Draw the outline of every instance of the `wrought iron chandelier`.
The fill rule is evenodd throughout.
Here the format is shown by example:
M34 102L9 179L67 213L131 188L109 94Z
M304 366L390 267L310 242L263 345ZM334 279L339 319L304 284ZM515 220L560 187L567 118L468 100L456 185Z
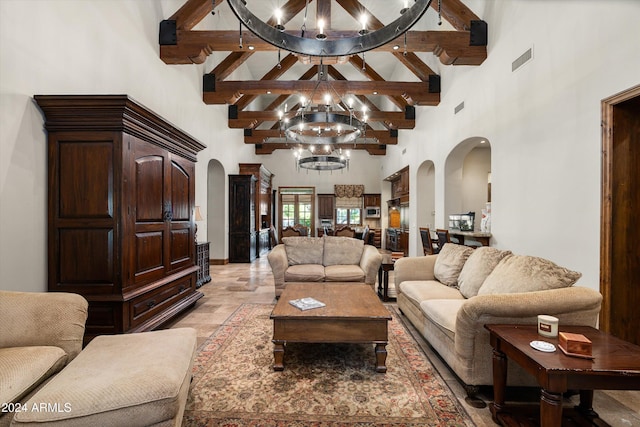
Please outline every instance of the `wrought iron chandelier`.
M406 47L406 32L416 24L428 9L432 0L403 0L404 7L400 9L398 17L387 25L380 28L368 28L368 18L365 12L358 19L360 27L352 32L340 32L339 37L331 37L337 33L325 32L324 17L318 16L315 31L306 31L310 0L306 0L303 23L299 31L288 31L283 24L283 15L281 10L277 9L267 24L248 9L246 0L227 0L229 6L240 22L240 45L242 45L242 27L244 26L258 37L279 49L278 58L280 49L302 55L320 58L317 84L309 98L302 97L293 114L287 110L286 103L283 111L278 111L280 135L278 139L297 144L294 154L297 168L318 171L348 169L349 163L349 151L335 145L355 144L358 137L366 143L367 115L367 108L364 104L358 111L354 106L354 101L345 94L338 94L327 79L326 68L323 64L323 57L344 57L361 53L371 50L390 42L404 34ZM317 101L315 94L323 84L324 101Z
M335 149L335 145L355 144L359 137L366 142L367 119L367 106L362 104L359 109L355 109L353 97L346 100L336 91L328 80L324 65L318 65L318 81L309 97L301 96L297 108L292 111L288 111L285 103L285 109L278 111L280 133L284 140L299 145L294 151L298 170L302 169L323 171L330 170L348 169L350 152L339 147ZM326 90L320 100L318 92L322 89Z
M306 5L303 24L298 35L293 32L287 32L281 22L281 12L277 11L274 15L276 19L275 25L271 25L261 20L248 9L246 0L227 0L230 7L243 25L258 37L266 42L284 50L304 55L323 57L338 56L346 56L369 51L390 42L403 34L416 24L428 9L432 0L414 0L414 4L409 8L409 0L404 0L404 8L400 9L399 17L389 24L379 29L371 30L367 27L367 18L365 14L360 18L361 28L351 37L343 37L332 39L325 32L321 17L316 24L316 31L314 37L305 37L307 12L309 5L309 0L307 0Z

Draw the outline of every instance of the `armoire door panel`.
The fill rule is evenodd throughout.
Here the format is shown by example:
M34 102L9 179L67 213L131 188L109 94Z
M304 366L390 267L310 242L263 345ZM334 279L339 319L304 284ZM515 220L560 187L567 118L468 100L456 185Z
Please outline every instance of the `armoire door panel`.
M178 164L174 160L171 163L171 192L172 214L172 220L185 221L189 220L191 213L191 206L189 198L190 191L190 182L191 176Z
M58 253L66 254L59 260L58 284L64 286L73 286L81 283L85 288L113 287L115 281L114 272L114 261L113 256L114 234L113 229L107 228L102 229L98 228L91 229L83 228L68 229L59 229L58 238Z
M114 206L113 145L112 141L99 142L93 141L59 141L59 191L58 196L59 218L114 218Z
M136 263L135 267L136 283L146 279L151 275L164 274L163 252L164 242L164 232L160 231L142 233L137 232L135 236L135 245Z
M180 229L172 229L171 234L171 248L170 253L172 270L183 265L192 265L191 261L192 241L190 228L184 228Z
M165 214L164 181L164 157L157 155L150 155L135 158L136 168L135 184L136 216L136 222L153 221L162 221Z

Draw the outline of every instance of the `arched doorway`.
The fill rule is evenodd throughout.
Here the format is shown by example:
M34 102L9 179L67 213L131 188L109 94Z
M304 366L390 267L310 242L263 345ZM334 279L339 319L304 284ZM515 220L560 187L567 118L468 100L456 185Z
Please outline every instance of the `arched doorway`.
M418 167L416 179L416 189L418 189L416 196L417 203L416 206L416 226L418 230L422 227L430 228L432 231L435 227L435 166L433 161L427 160ZM421 255L423 252L421 240L418 235L416 241L415 254Z
M449 153L445 165L444 202L445 209L443 221L443 227L448 227L448 215L475 212L474 231L480 231L481 215L482 209L486 209L486 203L490 201L491 149L489 141L482 137L471 137L461 142Z
M217 160L213 159L208 162L207 179L207 236L210 243L210 262L214 264L224 264L228 257L226 253L227 247L226 239L228 234L225 232L226 226L226 219L225 221L227 199L225 173L223 165Z

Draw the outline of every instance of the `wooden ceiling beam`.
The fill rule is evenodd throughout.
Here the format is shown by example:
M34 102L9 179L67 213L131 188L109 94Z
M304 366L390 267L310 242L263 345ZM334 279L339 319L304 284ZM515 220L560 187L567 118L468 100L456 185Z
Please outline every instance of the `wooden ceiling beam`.
M233 103L243 95L263 95L268 93L277 94L302 94L310 98L317 86L317 81L303 81L261 80L259 81L215 81L215 87L203 93L203 99L206 104L214 104ZM343 97L349 94L358 95L371 95L374 91L381 95L394 96L399 95L406 99L410 99L417 105L438 105L440 100L440 94L431 92L429 82L363 81L332 81L330 84L333 90Z
M341 148L344 150L365 150L371 155L379 155L384 156L386 153L386 145L382 144L345 144L347 145L338 144L335 148ZM272 154L275 150L282 149L289 149L298 148L300 144L284 143L264 143L264 144L255 144L255 154L260 155L265 155Z
M357 55L350 56L349 62L360 72L371 81L386 81L383 77L376 72L371 66L365 66L365 61L361 57ZM398 107L403 110L407 104L405 100L400 96L389 96L388 98Z
M260 39L249 31L243 31L243 46L239 47L239 36L237 31L179 31L177 33L177 45L160 45L160 57L166 64L180 64L203 63L208 55L216 51L244 52L249 53L260 51L277 51L276 47ZM479 65L487 58L486 46L470 46L470 33L466 31L408 31L407 36L407 52L434 52L439 56L444 65ZM397 53L404 52L404 37L402 36L374 50L378 52L388 52ZM329 37L354 36L354 31L326 31ZM313 31L308 31L311 37L315 36ZM305 56L300 59L305 60Z
M263 76L261 80L273 80L278 78L292 67L297 62L297 58L294 54L289 54L268 72ZM248 106L257 96L254 95L241 98L236 104L241 111Z
M442 7L441 16L454 27L457 31L467 31L471 29L471 20L479 20L480 18L471 11L461 0L441 0ZM431 6L434 10L438 11L438 1L432 1Z
M267 142L268 139L273 138L275 139L280 138L284 138L284 133L277 129L268 129L260 130L252 129L250 135L246 135L244 140L246 144L261 144L265 143L267 144L278 143L276 142ZM377 139L377 144L393 145L397 144L397 134L392 134L392 132L388 130L367 130L366 135L367 139L373 138ZM331 144L337 147L341 146L348 148L354 144L350 143L348 144ZM289 142L295 146L300 146L300 144L298 143Z
M168 19L176 21L176 28L182 30L190 30L198 24L201 20L205 18L207 14L212 12L213 9L223 2L223 0L197 0L187 0L180 9Z
M255 128L255 123L272 122L278 122L279 118L277 110L266 110L262 111L238 111L236 118L230 118L228 121L229 128L246 129L250 129ZM381 111L368 111L368 122L381 122L387 124L393 129L413 129L415 126L415 119L409 119L404 111L397 112ZM297 108L293 107L282 117L291 119L297 114ZM338 114L348 116L348 112L335 112Z
M215 75L216 80L224 80L247 60L252 54L248 52L232 52L211 71L210 74Z

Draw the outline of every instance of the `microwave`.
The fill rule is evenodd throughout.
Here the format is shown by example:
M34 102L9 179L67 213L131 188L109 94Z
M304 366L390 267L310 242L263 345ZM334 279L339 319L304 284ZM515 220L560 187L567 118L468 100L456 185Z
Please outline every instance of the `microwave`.
M365 210L365 218L380 218L380 207L366 207Z

